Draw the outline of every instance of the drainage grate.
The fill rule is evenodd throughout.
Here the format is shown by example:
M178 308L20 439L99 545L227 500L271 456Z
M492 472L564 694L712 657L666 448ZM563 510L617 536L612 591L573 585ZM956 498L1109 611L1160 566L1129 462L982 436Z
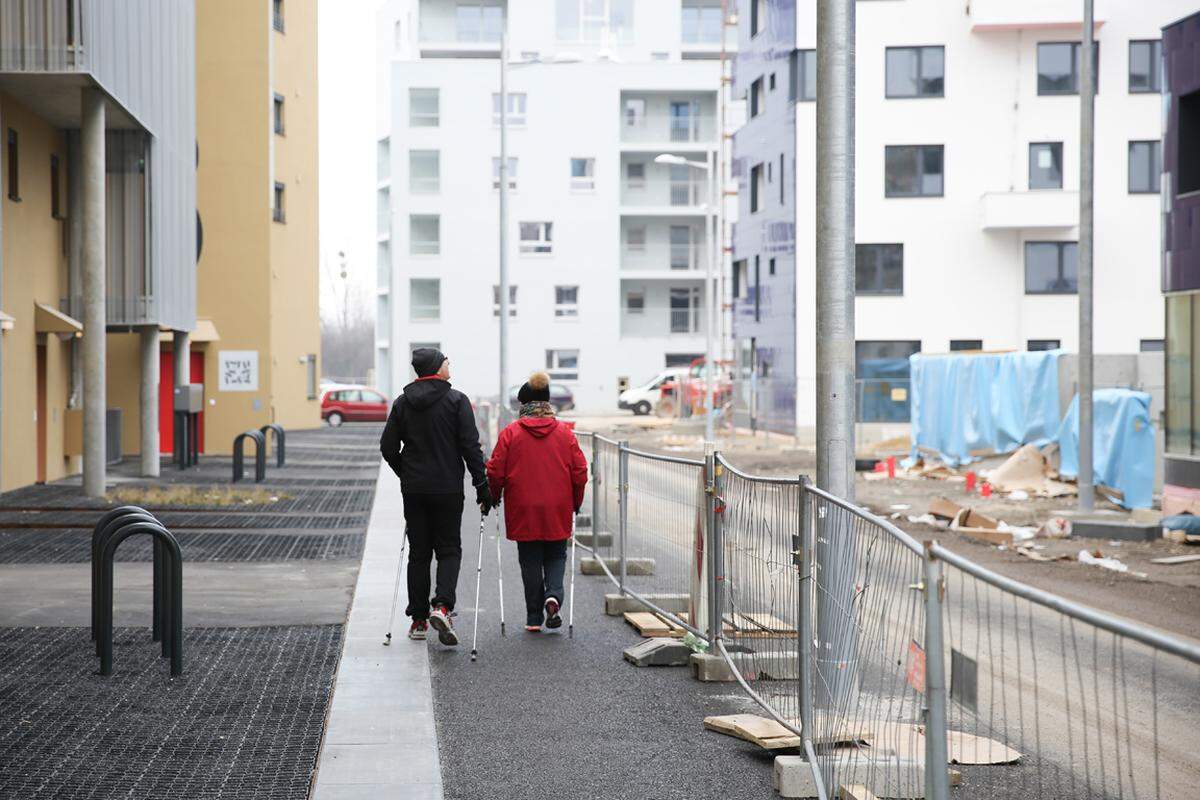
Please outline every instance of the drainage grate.
M284 798L300 800L307 797L342 639L342 626L186 629L184 676L170 680L168 666L142 628L117 630L114 676L100 679L86 628L0 628L0 717L10 723L0 726L0 796L16 798L181 798L185 800Z
M362 533L266 533L182 530L175 533L187 563L204 562L247 562L316 561L358 559L362 553L364 538ZM90 561L90 531L76 529L67 531L55 530L18 530L0 531L0 564L33 564L84 563ZM153 556L150 537L136 536L119 546L117 553L117 562L150 562Z
M221 529L303 529L366 528L369 514L314 514L302 511L291 514L191 511L162 511L154 514L172 533L186 528ZM90 530L100 517L97 511L78 511L13 512L0 509L0 529L54 529L69 528Z

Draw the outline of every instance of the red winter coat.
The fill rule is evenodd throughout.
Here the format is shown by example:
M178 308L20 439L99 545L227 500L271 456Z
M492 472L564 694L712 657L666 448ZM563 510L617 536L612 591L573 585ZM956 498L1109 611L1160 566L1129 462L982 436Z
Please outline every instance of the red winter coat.
M572 514L582 505L587 478L587 463L573 433L566 425L551 417L527 417L506 426L500 434L486 469L492 496L498 500L503 497L508 539L516 541L555 541L569 538L572 530Z

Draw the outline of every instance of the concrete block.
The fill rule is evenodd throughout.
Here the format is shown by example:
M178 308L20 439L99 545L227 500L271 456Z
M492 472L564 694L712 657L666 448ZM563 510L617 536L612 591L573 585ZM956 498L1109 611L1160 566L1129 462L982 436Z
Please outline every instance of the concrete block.
M817 784L810 764L804 757L795 755L775 756L772 779L774 791L784 798L818 798Z
M614 540L612 533L603 531L594 533L588 532L581 532L577 530L575 535L579 544L589 547L612 547Z
M648 610L644 605L634 598L618 594L605 594L605 614L609 616L621 616L627 612L635 612ZM642 596L665 611L675 614L681 614L688 612L690 600L687 594L646 594Z
M793 652L770 653L730 652L731 659L745 680L771 679L776 680L796 680L799 676L799 665L797 659L797 654ZM716 654L698 654L692 658L693 677L698 680L708 682L722 682L735 681L736 677L723 657Z
M654 575L655 562L653 558L629 557L626 561L626 574L630 576L650 576ZM581 575L605 575L604 570L597 559L591 556L580 559ZM619 559L615 557L609 557L604 559L610 571L615 575L619 569Z
M915 760L887 759L871 760L856 757L839 765L836 778L840 786L863 785L877 798L893 798L897 800L920 800L925 797L924 784L924 763ZM802 756L782 755L775 758L773 773L773 785L776 792L783 798L817 798L816 783L810 763ZM828 786L830 798L840 796L839 787Z
M590 530L592 526L592 521L590 513L581 513L576 515L576 529L586 529Z
M1096 516L1092 517L1076 517L1071 519L1071 535L1087 538L1129 541L1155 541L1162 537L1162 526L1157 522L1150 523L1138 522L1123 518L1109 518L1105 516Z
M702 682L731 682L736 681L736 677L723 658L719 655L704 653L693 653L690 658L690 662L693 678Z
M693 651L679 640L670 638L651 638L627 648L623 652L624 658L638 667L661 666L687 666Z

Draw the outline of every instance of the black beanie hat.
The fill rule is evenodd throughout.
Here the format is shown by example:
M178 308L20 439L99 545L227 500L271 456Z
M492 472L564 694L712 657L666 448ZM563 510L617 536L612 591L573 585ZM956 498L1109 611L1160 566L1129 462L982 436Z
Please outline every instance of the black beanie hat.
M530 377L528 381L522 385L518 393L518 400L521 404L532 402L542 401L546 402L550 401L549 376L543 372L535 372Z
M427 377L436 374L447 357L438 348L416 348L412 354L412 366L418 377Z

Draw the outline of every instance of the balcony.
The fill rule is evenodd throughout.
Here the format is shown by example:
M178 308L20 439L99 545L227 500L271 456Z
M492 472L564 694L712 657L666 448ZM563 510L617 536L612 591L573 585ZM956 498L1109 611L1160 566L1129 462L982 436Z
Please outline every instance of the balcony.
M969 14L974 32L995 32L1046 29L1082 29L1082 3L1077 0L973 0L969 5ZM1095 24L1098 28L1104 22L1097 17Z
M620 267L623 272L636 273L636 277L647 279L676 279L694 277L706 269L709 256L705 240L704 226L692 217L677 217L662 219L645 220L635 217L625 219L621 227L621 250Z
M685 279L673 284L645 283L639 280L622 280L620 334L624 338L649 338L698 340L704 337L707 312L703 299L703 281Z
M982 229L992 230L1070 228L1078 225L1079 215L1079 192L1055 190L1003 192L986 193L981 197Z
M420 7L419 41L422 57L499 57L504 23L504 3L499 0L487 0L471 2L455 2L451 0L421 0Z
M621 142L623 146L635 145L648 146L652 149L677 148L683 144L693 144L701 146L710 145L715 146L717 139L717 120L714 114L693 114L683 115L667 113L651 113L641 114L627 111L623 116L621 128ZM640 149L634 146L625 149Z
M709 198L707 172L686 164L657 164L652 156L641 156L627 155L622 158L620 203L624 214L671 216L703 213Z
M718 0L684 0L681 9L681 52L684 58L711 58L717 56L721 49L722 32L724 29L725 48L728 53L737 53L737 29L735 25L723 27L721 4Z

